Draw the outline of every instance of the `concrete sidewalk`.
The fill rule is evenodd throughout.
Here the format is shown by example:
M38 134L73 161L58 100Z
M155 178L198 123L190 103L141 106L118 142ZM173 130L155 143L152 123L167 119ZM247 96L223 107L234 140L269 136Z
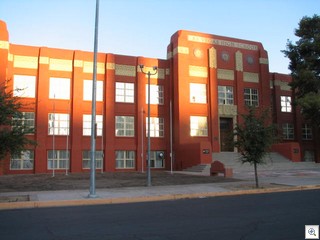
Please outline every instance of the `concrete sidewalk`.
M252 194L313 189L320 189L320 165L310 169L303 169L299 170L295 169L283 170L263 170L259 172L260 188L255 190L254 176L252 171L244 172L236 172L234 177L242 180L235 182L212 183L183 185L165 186L139 187L96 189L97 198L88 198L89 190L40 191L34 192L14 192L0 193L0 199L6 199L12 202L4 201L0 202L0 210L9 209L28 208L47 207L70 206L92 205L97 204L108 204L138 202L182 199L193 198L198 198L247 194Z

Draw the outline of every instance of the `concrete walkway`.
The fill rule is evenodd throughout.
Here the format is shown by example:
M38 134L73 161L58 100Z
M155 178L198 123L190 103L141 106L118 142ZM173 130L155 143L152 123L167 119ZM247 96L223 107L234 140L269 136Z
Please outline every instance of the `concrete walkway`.
M271 192L289 191L313 189L320 189L320 164L306 164L281 162L275 163L270 167L264 167L258 170L259 174L259 179L261 188L255 190L254 173L249 168L245 169L234 169L234 178L242 180L235 182L212 183L168 186L137 187L105 189L96 189L97 198L88 198L89 190L42 191L34 192L16 192L0 193L0 199L8 199L0 201L0 210L8 209L27 208L46 207L69 206L91 205L98 204L108 204L138 202L151 201L171 200L191 198L198 198L233 195L266 193Z

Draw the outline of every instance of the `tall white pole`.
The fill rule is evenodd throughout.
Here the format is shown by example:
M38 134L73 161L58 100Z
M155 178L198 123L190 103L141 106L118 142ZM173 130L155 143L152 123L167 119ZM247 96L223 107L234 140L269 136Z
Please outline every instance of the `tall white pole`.
M53 106L53 118L52 122L53 134L52 138L53 142L53 150L52 159L53 157L52 162L53 162L52 169L53 167L52 173L52 177L55 177L55 154L56 156L55 151L55 95L54 93Z
M94 50L93 71L93 76L92 97L92 107L91 128L91 159L90 180L90 192L88 196L90 198L95 198L97 197L96 193L95 180L95 173L96 167L95 163L96 161L95 157L96 147L96 89L97 61L98 36L98 30L99 8L99 0L96 0L95 22L94 46Z
M70 128L70 100L68 103L68 115L67 124L68 128L66 129L68 129L66 141L66 153L67 157L66 170L65 174L68 175L68 173L70 162L69 144L69 140Z
M173 174L173 127L172 112L172 102L170 99L170 152L171 168L171 174Z
M102 154L101 158L102 156L101 163L101 173L103 173L104 169L103 171L104 165L104 133L103 135L104 127L104 106L103 104L102 111L102 127L101 142L101 148Z
M144 171L144 136L145 138L144 129L144 112L142 107L141 112L141 158L142 170L142 174Z
M151 185L151 167L150 150L151 146L150 137L150 75L151 75L149 70L148 73L148 170L147 168L148 174L148 179L147 186L150 187Z

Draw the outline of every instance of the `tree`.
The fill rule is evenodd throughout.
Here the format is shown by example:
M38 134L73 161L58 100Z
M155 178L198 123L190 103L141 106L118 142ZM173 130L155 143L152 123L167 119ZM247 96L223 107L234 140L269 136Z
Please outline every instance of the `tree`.
M12 93L7 91L7 87L1 84L0 89L0 160L9 154L13 155L16 154L20 154L20 152L24 150L27 145L36 145L35 141L29 139L26 135L34 132L34 129L24 124L21 120L23 118L23 114L20 110L23 104L20 102L18 97L14 97Z
M300 39L294 43L288 40L287 45L287 49L282 51L290 60L289 66L289 70L291 70L292 80L291 87L295 92L296 96L295 97L294 104L300 106L303 116L314 124L318 129L320 126L320 16L316 15L309 17L306 16L301 19L299 23L299 27L295 30L295 35Z
M270 115L268 110L264 110L261 114L258 114L255 107L248 107L248 114L243 114L241 115L243 122L236 125L234 129L233 136L234 140L233 141L234 146L237 147L241 155L241 159L242 163L249 163L254 166L256 188L260 187L259 186L257 170L257 164L263 164L265 155L267 154L272 144L276 142L275 127L273 124L269 124L270 120Z

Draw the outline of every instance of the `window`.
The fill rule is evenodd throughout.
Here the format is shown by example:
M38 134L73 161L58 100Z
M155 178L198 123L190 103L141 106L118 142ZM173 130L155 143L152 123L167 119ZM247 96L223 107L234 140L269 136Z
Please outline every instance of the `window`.
M93 81L91 80L84 80L83 85L83 100L86 101L92 101L92 87ZM96 81L96 101L103 101L103 81Z
M150 151L150 167L153 168L163 168L165 167L164 163L165 165L164 156L164 152L162 151Z
M231 86L218 86L218 97L219 105L233 105L234 103L233 91L233 87Z
M302 139L305 140L311 140L313 139L312 132L312 126L309 124L303 124L302 127Z
M26 129L28 133L33 134L35 120L35 116L34 112L21 112L21 115L19 116L14 116L13 118L14 126L21 126Z
M13 88L13 96L29 98L35 98L36 81L36 77L34 76L18 75L14 75Z
M250 106L259 106L258 90L256 89L249 88L245 88L244 91L244 97L245 105Z
M314 158L315 154L314 156L314 151L306 150L304 152L303 161L310 162L314 162L315 160L315 156Z
M161 85L150 85L150 104L164 104L164 97L163 86ZM148 105L148 83L146 86L146 102Z
M91 136L91 117L93 116L86 114L84 114L83 117L83 136ZM103 130L103 115L96 115L96 121L97 127L96 132L96 136L102 136Z
M63 114L53 113L49 113L49 117L48 132L49 135L69 135L69 114Z
M82 154L82 168L85 169L90 169L91 167L91 162L90 164L91 158L91 151L83 151ZM103 151L96 151L95 156L95 160L96 169L101 169L102 167L103 155Z
M294 138L294 128L293 124L287 123L286 123L282 125L283 133L283 138L287 140L295 139Z
M63 150L49 150L48 153L48 169L66 169L68 168L69 156L69 151Z
M134 135L134 117L128 116L116 116L115 131L115 135L118 136L126 136L133 137Z
M205 103L207 102L206 89L206 84L190 83L190 102L193 103Z
M52 99L66 99L64 100L70 99L70 79L66 78L55 78L51 77L50 79L49 92L49 98Z
M208 136L207 118L208 117L192 116L190 118L190 135L193 136Z
M291 112L292 110L291 101L291 97L289 96L281 96L281 112Z
M150 117L150 137L164 137L164 118L152 117ZM146 118L146 135L148 135L148 118Z
M135 167L135 152L133 151L116 151L116 169L134 169Z
M34 151L30 150L24 150L26 151L22 151L21 154L12 155L10 163L10 169L13 170L28 170L33 169L34 163Z
M116 82L116 102L134 103L134 84L132 83L130 83Z

